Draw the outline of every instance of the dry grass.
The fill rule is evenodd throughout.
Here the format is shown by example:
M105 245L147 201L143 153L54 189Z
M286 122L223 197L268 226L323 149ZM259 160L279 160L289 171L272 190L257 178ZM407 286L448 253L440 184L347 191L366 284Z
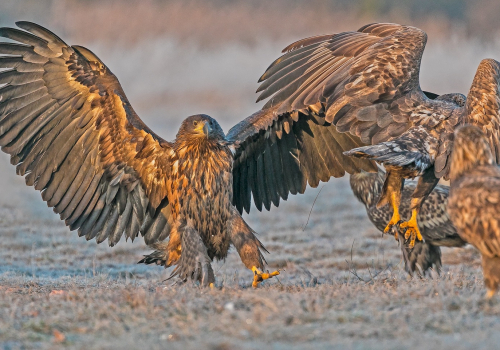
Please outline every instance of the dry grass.
M26 198L9 201L3 196L0 202L0 235L3 239L0 254L0 349L61 347L106 349L117 348L166 348L178 349L208 347L214 349L301 348L307 345L317 348L356 348L397 349L411 347L451 349L464 349L479 343L488 348L500 340L498 335L500 304L483 304L484 291L478 254L471 248L444 251L444 272L433 279L408 279L402 267L396 242L391 237L382 237L368 222L361 206L350 194L346 179L339 179L327 184L319 196L306 229L302 231L317 190L312 190L303 196L294 198L270 213L252 213L247 218L271 253L267 258L271 267L284 269L280 278L268 281L255 291L250 287L251 273L244 269L236 253L232 251L226 262L216 262L217 288L212 291L189 284L172 286L170 282L162 282L170 273L158 267L134 264L148 249L141 243L122 242L113 248L86 241L69 232L49 211L42 208L35 192L21 187L17 179L6 175L8 168L3 160L0 170L4 181L10 180L9 191L24 193Z

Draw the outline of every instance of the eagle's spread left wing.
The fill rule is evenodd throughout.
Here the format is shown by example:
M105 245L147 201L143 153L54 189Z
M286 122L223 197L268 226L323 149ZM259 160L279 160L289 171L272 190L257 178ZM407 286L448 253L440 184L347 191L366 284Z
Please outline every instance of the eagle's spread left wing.
M262 210L262 204L268 211L272 202L277 207L281 198L286 200L289 193L295 194L304 192L308 183L312 187L317 187L320 181L326 182L332 177L342 177L346 172L353 173L362 170L373 172L377 170L376 164L368 160L352 158L341 153L364 144L356 136L338 132L336 127L325 121L324 114L313 110L297 111L280 115L275 114L276 107L256 112L235 126L227 133L227 139L235 144L236 150L233 171L233 202L240 212L244 209L249 213L252 195L258 210Z
M285 48L286 53L272 64L260 79L259 100L270 98L262 110L249 117L231 129L227 136L228 140L235 142L236 148L234 172L233 201L239 210L250 210L251 194L259 211L263 205L269 210L271 203L278 205L280 197L286 199L289 193L303 193L307 183L314 188L321 181L327 181L331 176L338 177L361 170L377 171L373 162L346 157L344 151L389 139L400 135L412 125L411 116L415 104L433 104L420 89L418 79L420 63L426 40L426 34L419 29L395 24L373 24L362 27L359 31L306 38Z
M0 73L0 84L5 84L0 90L0 145L2 150L11 155L11 163L17 166L17 174L25 176L27 184L42 192L42 197L71 229L78 229L81 236L101 242L108 238L110 246L116 244L125 232L127 238L133 239L140 231L149 243L168 236L168 215L166 194L170 144L153 133L138 117L130 105L117 79L110 71L91 51L79 46L69 46L53 33L35 23L17 22L18 26L26 31L9 28L0 28L0 35L19 43L0 42L0 68L7 68Z

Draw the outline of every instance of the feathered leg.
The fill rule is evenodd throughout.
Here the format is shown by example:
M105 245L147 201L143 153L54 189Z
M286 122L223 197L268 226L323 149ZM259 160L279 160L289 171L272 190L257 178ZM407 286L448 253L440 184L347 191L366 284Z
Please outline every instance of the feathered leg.
M384 234L390 232L393 228L395 226L399 225L400 221L401 221L399 211L401 196L401 192L404 185L404 179L397 171L388 169L385 181L383 187L381 196L377 205L377 209L389 203L393 209L393 215L390 221L384 230ZM395 232L395 239L398 240L397 229Z
M491 299L495 294L498 289L500 282L500 257L495 256L491 257L485 256L487 255L482 254L482 265L483 269L484 281L486 288L487 288L486 299Z
M254 273L254 279L252 285L255 289L259 283L274 276L279 275L279 271L269 272L263 272L265 260L262 254L261 249L268 253L268 252L262 244L257 238L254 231L246 223L237 211L235 208L232 212L232 217L228 223L228 228L232 244L235 246L244 265Z
M158 242L147 245L155 251L149 255L145 255L143 259L138 262L139 263L150 264L154 263L158 265L163 266L166 268L176 264L180 258L181 254L181 236L179 230L180 223L172 226L169 236L169 241L164 241Z
M413 249L416 239L422 241L423 239L418 226L417 218L422 204L435 187L439 181L439 178L436 178L434 174L434 168L432 167L425 171L425 173L419 178L417 186L412 196L410 206L412 213L410 220L400 224L400 229L405 231L405 238L407 241L410 237L410 241L408 247Z
M215 282L215 278L211 264L211 260L208 255L207 250L198 231L190 225L182 225L171 232L169 242L158 242L149 246L156 250L142 259L139 263L149 264L154 263L167 267L173 265L177 265L168 279L178 276L183 281L190 279L197 281L203 286L207 286Z
M208 286L215 282L214 272L211 266L211 260L207 253L207 249L198 231L189 223L180 230L181 234L181 247L182 251L177 265L169 278L172 278L177 275L181 280L185 281L188 279L199 281L202 286Z

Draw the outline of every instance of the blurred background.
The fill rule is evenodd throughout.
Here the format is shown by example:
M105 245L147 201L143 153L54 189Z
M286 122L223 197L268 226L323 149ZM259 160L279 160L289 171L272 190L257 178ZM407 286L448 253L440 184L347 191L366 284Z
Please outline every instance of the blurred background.
M494 0L359 0L175 0L169 1L147 0L2 0L0 7L0 26L13 26L16 20L34 21L52 30L68 43L82 45L94 51L118 77L130 101L143 120L160 135L167 139L174 139L181 120L192 114L205 113L217 119L227 133L229 128L261 107L263 103L255 104L257 80L273 60L279 57L282 48L294 41L308 36L356 29L365 24L376 21L389 21L417 26L428 32L429 38L422 64L421 77L422 88L438 93L457 92L467 93L477 66L482 58L490 57L500 59L500 21L496 18L500 10L500 1ZM6 155L0 154L0 190L9 201L28 201L45 213L49 213L35 191L26 189L19 190L24 181L15 175Z

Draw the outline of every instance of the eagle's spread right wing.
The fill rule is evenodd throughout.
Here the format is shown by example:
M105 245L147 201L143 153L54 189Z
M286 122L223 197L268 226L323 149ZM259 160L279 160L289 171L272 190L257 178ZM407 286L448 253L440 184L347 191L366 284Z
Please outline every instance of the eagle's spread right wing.
M11 155L11 163L17 166L17 174L25 176L27 184L42 192L42 197L71 229L78 229L79 235L100 242L108 239L110 245L116 244L125 232L126 237L134 239L140 231L148 243L165 238L169 234L166 183L169 170L169 152L171 145L152 132L138 117L130 105L117 79L91 51L79 46L70 46L45 28L29 22L17 22L18 26L26 31L9 28L0 28L0 35L19 43L0 42L0 68L7 68L0 73L0 84L5 84L0 90L0 145L2 150Z

